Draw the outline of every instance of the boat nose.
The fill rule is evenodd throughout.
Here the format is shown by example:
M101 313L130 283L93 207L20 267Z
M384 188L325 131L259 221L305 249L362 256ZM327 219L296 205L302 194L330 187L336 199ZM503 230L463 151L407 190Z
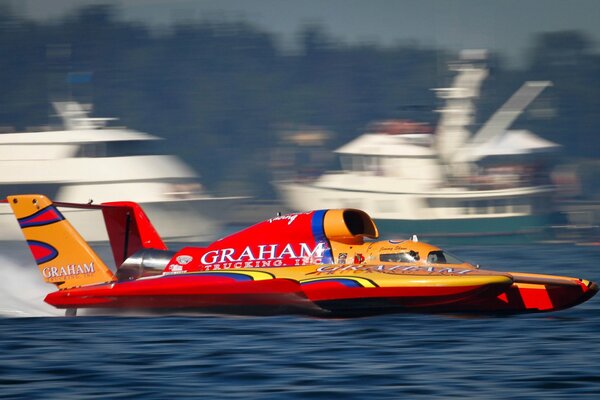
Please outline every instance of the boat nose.
M597 283L590 281L580 279L580 284L582 288L582 293L576 304L580 304L587 301L593 297L598 292L600 287Z

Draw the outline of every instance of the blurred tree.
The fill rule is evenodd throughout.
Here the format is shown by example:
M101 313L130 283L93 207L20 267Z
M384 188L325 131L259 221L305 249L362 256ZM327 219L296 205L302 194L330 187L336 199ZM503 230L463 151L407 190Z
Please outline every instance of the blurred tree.
M20 128L47 123L51 100L69 98L93 102L97 116L118 116L126 126L167 138L166 149L178 154L199 171L208 187L222 193L274 197L270 181L270 152L278 143L281 126L316 126L335 134L328 144L332 148L352 139L375 119L406 118L436 124L436 96L430 88L446 86L452 77L446 62L455 57L440 49L423 48L411 42L384 47L374 43L346 44L329 35L323 27L311 23L298 32L296 50L283 49L274 35L242 21L207 20L179 24L160 31L153 31L142 25L119 20L115 8L97 5L83 8L59 21L37 23L15 16L5 7L0 10L0 125ZM545 103L555 110L556 120L524 118L519 124L564 145L571 156L599 156L598 143L592 140L598 122L600 59L583 33L570 31L544 34L535 38L529 68L522 70L509 70L504 67L501 55L492 55L493 75L484 83L481 112L478 121L483 121L512 94L524 80L552 80L555 86L543 94Z
M531 56L531 63L528 73L540 79L546 79L553 82L553 96L552 103L557 112L552 124L545 124L546 137L564 145L567 154L577 157L600 157L600 144L594 138L597 133L597 128L600 117L599 109L600 103L600 57L592 52L592 42L584 33L576 31L564 31L540 34L536 38Z

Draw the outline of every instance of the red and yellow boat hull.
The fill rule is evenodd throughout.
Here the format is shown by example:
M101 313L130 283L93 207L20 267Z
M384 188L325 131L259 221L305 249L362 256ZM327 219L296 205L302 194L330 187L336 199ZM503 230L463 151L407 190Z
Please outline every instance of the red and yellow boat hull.
M275 217L223 238L205 247L186 247L177 252L169 251L139 206L130 202L107 203L102 205L54 203L43 195L15 195L7 198L44 280L57 286L59 290L48 295L45 302L68 311L70 316L78 308L165 310L194 310L250 314L305 313L326 316L355 316L407 311L508 313L553 311L567 308L588 300L598 291L598 286L590 281L567 277L537 274L488 271L479 269L430 244L419 242L416 237L402 241L391 240L369 241L378 237L377 227L367 214L359 210L321 210ZM113 272L58 210L57 206L103 210L117 271Z
M472 270L467 273L449 272L445 269L433 269L428 273L406 270L405 266L394 270L394 266L380 266L368 268L364 266L334 266L310 265L299 267L286 267L255 270L242 269L222 271L210 271L167 275L61 290L48 294L46 302L58 308L113 308L136 309L199 309L207 311L258 314L264 314L298 312L325 315L366 315L431 308L443 309L448 306L475 303L482 298L493 299L514 284L510 275L489 271Z
M478 298L460 306L460 310L503 312L513 313L555 311L573 307L588 300L598 292L598 285L593 282L581 279L551 275L510 272L514 280L513 284L495 298Z

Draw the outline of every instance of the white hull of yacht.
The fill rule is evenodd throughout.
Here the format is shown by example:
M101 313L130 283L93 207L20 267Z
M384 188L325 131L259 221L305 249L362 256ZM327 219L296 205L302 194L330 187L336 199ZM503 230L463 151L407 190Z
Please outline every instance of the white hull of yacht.
M95 204L112 201L134 201L142 206L160 235L166 240L203 242L215 239L221 232L222 217L242 198L237 197L217 198L205 194L195 172L179 158L165 153L159 137L117 126L107 126L106 122L111 119L89 117L89 108L73 102L54 103L56 110L63 120L63 126L55 130L35 132L15 132L0 135L0 199L12 194L41 193L59 202L85 203L93 200ZM64 209L64 213L87 240L96 241L108 240L101 212L79 209ZM0 240L21 240L22 236L8 206L0 203Z
M553 190L551 186L535 186L489 190L440 190L425 192L394 192L392 188L388 191L359 190L322 186L317 183L288 183L278 183L279 192L284 201L292 210L303 211L314 209L335 208L356 208L364 210L377 220L405 221L410 220L457 220L478 219L526 217L542 212L548 207L544 206Z
M510 235L542 230L552 216L551 202L553 187L549 185L547 156L559 148L557 144L544 140L525 130L508 130L527 105L537 97L550 82L527 82L472 136L470 130L475 124L475 100L479 97L480 87L488 72L484 64L485 52L469 51L461 53L460 62L451 64L451 69L457 73L450 88L434 89L445 105L437 111L441 113L434 135L422 124L404 120L386 120L371 124L366 132L335 150L341 165L340 172L327 172L314 180L306 181L302 168L295 174L298 178L277 184L281 197L289 209L296 211L331 208L359 208L370 214L381 229L389 229L389 233L425 232L438 235Z

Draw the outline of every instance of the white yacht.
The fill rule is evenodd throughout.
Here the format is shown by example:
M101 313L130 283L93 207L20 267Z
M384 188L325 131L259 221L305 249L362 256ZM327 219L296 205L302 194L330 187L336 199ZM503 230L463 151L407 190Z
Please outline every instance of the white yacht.
M445 103L435 130L407 121L386 121L372 125L366 133L336 150L342 167L340 171L328 172L315 179L298 179L276 182L279 192L287 207L298 211L327 208L357 208L365 210L375 219L381 230L393 234L419 234L431 237L439 236L449 238L466 236L513 237L517 234L539 234L547 224L552 212L550 205L552 186L542 176L542 164L548 160L544 156L558 149L558 145L543 139L528 131L507 129L527 105L550 83L546 82L527 82L472 136L468 127L473 123L474 101L479 95L481 83L488 74L483 59L476 53L464 53L461 61L453 66L456 74L451 88L437 90L437 94Z
M205 194L194 171L175 156L163 154L160 150L161 138L125 128L107 126L108 118L90 118L89 108L74 102L61 102L53 104L64 125L64 129L21 133L0 133L0 197L18 193L42 193L57 201L88 203L128 200L140 203L162 237L172 241L206 241L214 239L220 230L220 221L215 217L239 198L217 198ZM108 240L99 211L64 209L64 212L86 239L93 241ZM6 204L0 204L0 240L13 240L22 238L18 226Z

